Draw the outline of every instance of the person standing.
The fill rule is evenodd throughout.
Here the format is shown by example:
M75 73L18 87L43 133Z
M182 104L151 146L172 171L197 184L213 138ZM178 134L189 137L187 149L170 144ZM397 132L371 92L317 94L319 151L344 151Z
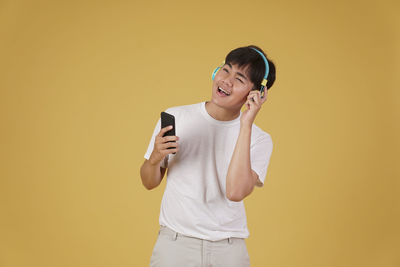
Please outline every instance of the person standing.
M157 123L145 155L145 160L140 170L142 182L146 189L150 190L158 186L167 172L167 182L161 205L159 221L160 231L150 261L150 267L226 266L233 267L251 266L245 240L249 235L243 199L253 192L254 187L263 187L273 146L271 136L253 123L267 98L267 93L275 81L275 66L259 47L251 45L235 49L229 52L223 64L214 70L211 99L200 103L168 108L166 112L175 116L176 136L163 136L167 131L171 130L172 126L161 128L160 119Z

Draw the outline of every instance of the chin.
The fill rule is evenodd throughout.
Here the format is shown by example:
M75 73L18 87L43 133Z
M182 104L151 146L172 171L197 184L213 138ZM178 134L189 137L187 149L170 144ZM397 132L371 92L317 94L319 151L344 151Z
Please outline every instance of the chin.
M224 108L228 108L229 106L229 104L225 101L222 100L224 99L219 99L218 96L213 96L211 100L212 103L219 107Z

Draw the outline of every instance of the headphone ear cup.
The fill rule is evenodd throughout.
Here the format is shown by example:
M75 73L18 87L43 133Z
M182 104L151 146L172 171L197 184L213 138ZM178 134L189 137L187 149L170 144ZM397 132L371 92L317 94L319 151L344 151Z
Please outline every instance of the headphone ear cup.
M220 67L218 67L213 71L212 75L212 79L213 81L217 73L220 69Z
M262 84L260 90L260 95L263 99L264 96L265 88Z

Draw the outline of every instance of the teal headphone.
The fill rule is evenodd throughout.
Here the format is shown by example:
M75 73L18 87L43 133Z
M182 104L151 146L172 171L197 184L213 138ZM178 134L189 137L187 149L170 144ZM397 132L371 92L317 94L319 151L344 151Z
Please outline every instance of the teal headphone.
M264 61L266 69L264 77L261 83L260 91L262 96L267 83L267 79L269 72L269 65L267 60L265 56L258 50L252 47L250 47L254 50L261 56ZM213 71L212 75L212 79L213 81L217 73L225 63L224 61L223 64L218 67Z

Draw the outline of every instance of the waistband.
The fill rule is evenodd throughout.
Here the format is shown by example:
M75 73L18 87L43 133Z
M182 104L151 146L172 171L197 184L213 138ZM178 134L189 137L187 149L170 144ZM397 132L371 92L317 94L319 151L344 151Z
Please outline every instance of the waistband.
M164 235L169 236L173 239L171 240L176 240L179 238L189 239L193 240L197 240L200 242L205 241L217 244L218 243L227 243L231 244L235 241L241 241L245 239L243 238L231 237L224 239L216 241L212 241L198 238L185 235L184 235L173 230L168 227L160 225L159 235Z

